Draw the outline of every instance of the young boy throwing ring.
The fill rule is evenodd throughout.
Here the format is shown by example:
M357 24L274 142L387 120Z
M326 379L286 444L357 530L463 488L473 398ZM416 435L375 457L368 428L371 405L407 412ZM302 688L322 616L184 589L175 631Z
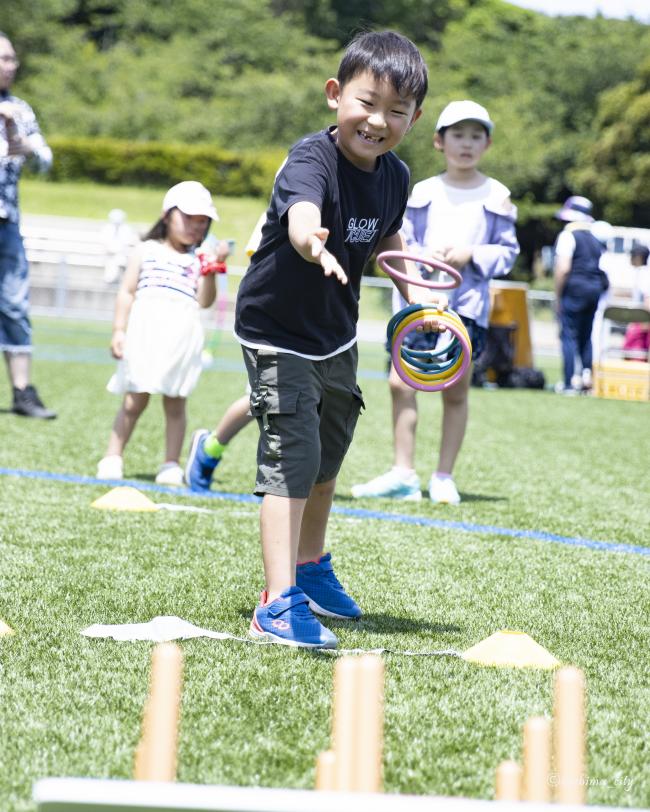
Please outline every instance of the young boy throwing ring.
M374 252L405 249L399 231L408 196L409 169L391 152L417 120L427 88L427 68L417 48L406 38L390 31L357 36L346 49L336 78L328 79L325 89L329 109L336 111L336 125L302 139L291 150L276 178L260 244L240 285L236 309L235 333L242 346L251 388L251 411L260 429L255 492L263 497L260 518L261 539L266 585L252 619L250 633L254 637L292 646L334 648L338 640L315 616L356 620L362 612L335 577L329 552L324 554L326 529L339 469L347 452L363 401L356 379L357 357L356 328L362 269ZM431 294L401 281L395 283L408 302L431 303ZM416 278L417 269L400 262L398 268ZM437 320L432 315L423 329L438 330ZM445 307L446 297L438 295L433 299Z

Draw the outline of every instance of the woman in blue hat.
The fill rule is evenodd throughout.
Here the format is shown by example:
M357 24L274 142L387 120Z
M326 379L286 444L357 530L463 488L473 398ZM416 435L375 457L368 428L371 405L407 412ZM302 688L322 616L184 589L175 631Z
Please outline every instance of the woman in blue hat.
M592 383L592 328L600 297L609 286L608 277L600 267L600 258L606 247L593 230L592 203L588 198L576 195L568 198L554 217L566 223L556 242L554 270L557 315L560 325L560 336L563 364L563 381L557 389L564 394L575 394L581 390L590 390ZM582 372L579 380L575 376L576 356L581 360Z

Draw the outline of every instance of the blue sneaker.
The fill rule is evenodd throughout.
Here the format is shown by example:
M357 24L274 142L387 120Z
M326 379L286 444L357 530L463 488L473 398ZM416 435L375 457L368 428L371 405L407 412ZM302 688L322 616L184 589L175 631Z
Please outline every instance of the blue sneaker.
M222 460L209 456L204 450L205 441L211 432L205 429L199 429L192 434L191 443L184 473L185 482L190 489L197 491L209 491L214 470Z
M338 642L336 636L321 624L309 609L309 600L300 588L292 586L271 603L266 603L267 597L266 590L261 593L260 604L255 608L249 631L251 637L289 646L308 648L336 648Z
M352 486L351 491L353 498L391 498L406 501L420 501L422 497L420 481L416 473L405 474L402 470L394 468L387 472L365 483Z
M311 561L297 566L296 571L296 583L309 599L309 608L315 613L322 616L343 620L358 619L362 614L361 610L354 600L347 594L335 575L331 561L331 554L327 553L320 558L318 562Z

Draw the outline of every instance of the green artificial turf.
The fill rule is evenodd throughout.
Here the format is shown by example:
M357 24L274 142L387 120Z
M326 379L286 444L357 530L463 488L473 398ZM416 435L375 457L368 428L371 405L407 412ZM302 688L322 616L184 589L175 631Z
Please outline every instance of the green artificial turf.
M562 661L584 669L588 688L589 803L626 806L650 806L647 719L650 697L647 649L650 572L648 555L587 548L499 532L499 528L649 547L650 507L646 484L649 404L562 397L539 391L472 390L470 424L455 476L464 501L457 507L350 499L350 485L384 471L391 463L389 400L380 345L361 345L360 380L367 406L341 475L328 539L338 574L365 611L359 624L331 623L343 647L385 648L423 652L449 648L462 651L501 628L524 630ZM147 492L153 500L209 507L211 513L127 513L98 511L89 506L108 486L0 474L0 616L17 634L0 638L0 810L29 810L32 781L45 776L130 777L139 733L152 644L85 638L79 632L89 624L143 622L157 615L177 615L200 626L244 636L262 581L256 503ZM315 758L329 743L333 657L237 642L197 639L181 643L185 660L178 778L186 782L293 787L313 787ZM552 713L552 672L481 667L450 657L410 657L386 653L385 789L392 792L493 797L494 768L505 758L521 758L521 727L529 716ZM0 467L93 477L119 401L103 389L113 368L107 353L108 326L39 319L36 323L34 378L47 404L59 410L58 420L39 423L1 412ZM245 381L238 348L228 336L220 336L214 368L206 370L189 402L189 430L214 424L227 405L244 391ZM125 454L125 476L151 482L163 455L162 405L154 397ZM214 490L249 495L254 477L256 430L252 425L234 439L217 473ZM419 397L418 469L424 485L432 471L439 438L440 396L433 394ZM409 524L345 512L349 507L442 521L440 526ZM0 406L7 407L10 393L4 377L0 382Z

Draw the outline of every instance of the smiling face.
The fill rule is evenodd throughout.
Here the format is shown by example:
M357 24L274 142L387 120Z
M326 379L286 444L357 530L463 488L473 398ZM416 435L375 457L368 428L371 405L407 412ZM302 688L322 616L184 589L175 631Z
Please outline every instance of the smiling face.
M491 142L485 127L477 121L465 120L448 127L441 133L436 133L434 139L434 146L443 152L449 168L465 171L472 170L476 168L483 154Z
M187 215L177 208L173 208L167 215L167 240L176 251L184 252L193 245L199 245L204 239L210 223L210 218L204 215Z
M421 110L417 109L415 98L411 96L402 97L389 80L376 78L371 72L364 72L355 76L342 87L337 79L329 79L326 85L326 94L329 108L337 111L337 125L335 136L337 145L346 158L357 167L366 171L374 171L378 157L396 146L420 115Z
M10 41L4 37L0 37L0 90L8 90L13 82L15 77L18 66L18 61L12 45Z

